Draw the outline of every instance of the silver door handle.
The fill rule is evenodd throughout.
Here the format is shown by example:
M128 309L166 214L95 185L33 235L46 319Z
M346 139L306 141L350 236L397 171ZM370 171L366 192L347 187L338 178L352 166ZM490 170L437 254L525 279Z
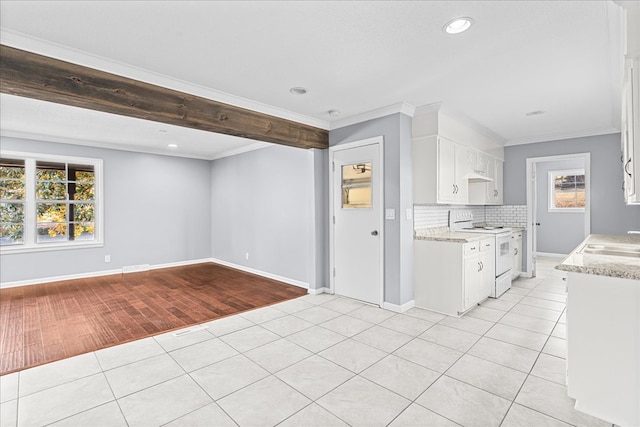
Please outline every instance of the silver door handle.
M376 236L378 235L378 231L377 230L373 230L371 233L372 236Z

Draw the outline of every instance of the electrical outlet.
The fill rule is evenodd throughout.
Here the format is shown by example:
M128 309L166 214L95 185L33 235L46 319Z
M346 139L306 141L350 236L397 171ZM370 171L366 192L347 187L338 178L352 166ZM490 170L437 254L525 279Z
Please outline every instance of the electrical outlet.
M249 254L250 253L246 252L245 257L246 260L250 259L249 258Z
M111 262L111 258L110 255L105 255L105 263L109 263Z

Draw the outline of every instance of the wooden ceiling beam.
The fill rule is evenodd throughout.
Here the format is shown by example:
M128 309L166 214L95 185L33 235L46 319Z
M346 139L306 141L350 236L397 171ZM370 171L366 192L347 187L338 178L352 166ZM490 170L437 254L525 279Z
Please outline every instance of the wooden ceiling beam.
M143 82L6 46L0 44L0 92L9 94L162 123L302 148L328 148L328 131L292 121L233 106L197 96Z

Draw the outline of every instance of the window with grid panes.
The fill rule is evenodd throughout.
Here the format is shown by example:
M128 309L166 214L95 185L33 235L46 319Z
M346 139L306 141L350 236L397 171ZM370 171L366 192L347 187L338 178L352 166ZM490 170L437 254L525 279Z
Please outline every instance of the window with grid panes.
M30 154L12 153L3 153L0 162L0 184L2 204L2 230L0 238L0 246L3 252L51 249L101 244L102 238L100 203L101 159L84 159L56 156L34 156Z

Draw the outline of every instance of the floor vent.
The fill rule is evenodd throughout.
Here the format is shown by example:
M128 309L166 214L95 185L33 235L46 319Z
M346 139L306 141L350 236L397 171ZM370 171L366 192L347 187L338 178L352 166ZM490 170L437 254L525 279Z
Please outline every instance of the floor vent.
M189 329L184 329L174 332L172 335L177 337L189 334L207 328L207 326L203 325L199 325L188 328Z

